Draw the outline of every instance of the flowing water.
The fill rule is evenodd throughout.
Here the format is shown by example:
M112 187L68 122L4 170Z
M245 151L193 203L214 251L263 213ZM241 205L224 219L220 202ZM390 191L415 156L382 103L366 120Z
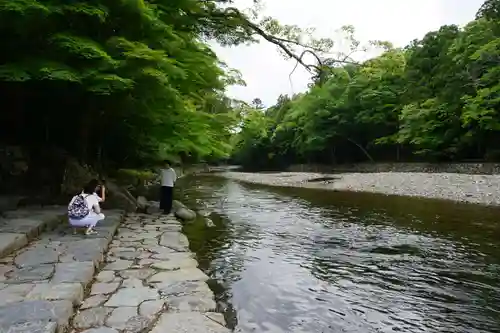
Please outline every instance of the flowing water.
M204 271L212 278L210 285L216 294L219 310L225 314L229 326L237 332L311 333L334 332L500 332L500 209L468 205L460 205L447 202L366 194L300 189L284 189L244 184L213 176L198 176L185 179L181 195L189 204L197 207L215 223L211 227L202 219L186 226L185 231Z

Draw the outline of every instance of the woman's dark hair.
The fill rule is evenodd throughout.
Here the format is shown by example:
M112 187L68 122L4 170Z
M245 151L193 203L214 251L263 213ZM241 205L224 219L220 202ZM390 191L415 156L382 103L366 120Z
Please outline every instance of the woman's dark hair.
M96 191L96 187L99 185L99 181L96 179L92 179L84 186L83 191L86 194L92 194Z

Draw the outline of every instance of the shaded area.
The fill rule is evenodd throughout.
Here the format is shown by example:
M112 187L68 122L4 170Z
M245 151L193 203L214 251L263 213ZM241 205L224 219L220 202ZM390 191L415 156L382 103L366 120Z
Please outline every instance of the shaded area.
M212 219L216 226L210 229L200 220L184 228L197 255L201 268L213 279L212 288L216 292L220 310L224 310L229 324L238 332L451 332L498 332L500 325L500 252L498 244L500 229L497 219L500 209L431 200L385 196L381 195L245 185L211 176L186 178L183 195Z
M339 177L320 177L318 178L314 178L307 181L310 182L321 182L330 183L337 179L339 179Z

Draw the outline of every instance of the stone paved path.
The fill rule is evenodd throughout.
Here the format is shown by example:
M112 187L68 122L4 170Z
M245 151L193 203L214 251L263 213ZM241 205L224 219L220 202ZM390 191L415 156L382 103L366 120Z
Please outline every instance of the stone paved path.
M18 234L24 241L6 249L7 254L17 247L27 245L0 260L0 333L44 333L65 332L69 325L70 319L74 312L74 306L79 305L83 298L85 289L92 280L96 267L104 260L103 255L123 217L123 213L116 211L106 211L107 217L97 228L98 234L93 236L73 235L72 230L65 221L61 221L61 210L35 210L22 210L11 212L1 222L0 235ZM38 234L48 221L58 221L56 229L45 232L37 239L26 245L28 239Z
M118 232L111 244L102 270L97 274L88 294L80 306L78 312L72 320L72 333L184 333L225 333L230 332L226 327L223 316L214 312L216 305L211 291L206 283L208 277L197 267L197 263L188 247L188 239L180 232L181 224L172 217L133 214L128 216L119 228Z

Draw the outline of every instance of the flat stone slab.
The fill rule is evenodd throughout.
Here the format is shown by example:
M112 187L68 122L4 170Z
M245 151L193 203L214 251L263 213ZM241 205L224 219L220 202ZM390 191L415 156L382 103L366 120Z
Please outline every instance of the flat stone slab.
M230 333L231 331L227 328L203 314L199 312L184 312L182 313L165 313L161 315L159 320L150 333L165 333L169 332L182 333Z
M13 233L0 233L0 257L3 257L9 254L27 244L28 240L25 234Z
M179 232L165 232L161 235L159 245L167 247L175 250L180 252L184 252L189 251L189 242L186 236Z
M0 306L4 306L10 303L16 303L25 300L26 296L35 286L35 284L10 284L0 290Z
M184 268L196 268L198 265L197 261L188 254L186 253L172 253L170 257L155 263L151 264L152 268L160 270L178 270Z
M118 271L128 269L133 263L133 261L127 260L117 260L109 264L104 267L104 270L109 270L113 271L114 270Z
M39 321L46 322L55 322L58 324L58 328L63 328L67 326L69 319L73 312L73 307L71 302L67 301L28 301L10 304L0 307L0 332L12 332L14 327L19 327L26 323Z
M0 233L8 232L25 234L30 238L35 236L46 226L49 221L46 216L36 217L17 218L5 219L0 219ZM54 216L52 220L56 220L61 218L61 216Z
M174 312L208 312L216 310L216 305L213 294L211 293L196 293L187 295L177 296L168 296L167 301L169 311Z
M154 300L159 299L159 295L156 289L144 287L139 288L129 288L119 289L118 292L111 296L111 297L105 304L105 306L110 307L135 307L139 306L143 302L149 300Z
M101 282L110 282L114 280L115 278L115 272L113 271L101 271L96 277L96 281Z
M155 270L147 268L143 268L139 269L132 269L128 270L120 271L118 273L121 277L127 279L134 278L140 280L144 280L148 278L154 274Z
M90 295L106 294L110 294L116 291L116 290L119 286L119 282L111 282L109 283L94 283L92 286L91 290Z
M22 252L15 257L14 263L19 267L36 266L42 264L54 263L58 262L60 252L56 249L50 247L34 246Z
M89 283L92 279L95 268L93 262L72 262L68 263L60 263L55 265L55 273L51 281L53 283L80 283L85 285Z
M101 327L99 328L94 328L83 331L80 333L119 333L117 330L105 327Z
M139 314L146 317L150 317L154 316L160 312L163 308L165 304L165 300L155 300L151 301L146 301L141 304L139 308Z
M207 275L197 268L188 268L184 269L170 271L164 271L156 274L149 278L147 282L154 283L167 283L172 284L185 281L206 281L210 278Z
M32 266L19 269L15 269L5 274L6 279L3 283L11 283L18 284L23 283L36 282L46 280L50 278L53 274L54 270L54 265L50 264L43 264L36 266Z
M154 286L159 290L161 295L172 296L181 296L188 295L196 293L203 294L210 294L212 293L210 289L205 281L179 281L181 282L170 283L168 282L154 283Z
M139 333L143 331L150 324L152 319L148 317L142 316L137 314L137 307L120 307L114 309L111 315L107 318L106 322L106 326L119 330L123 330L128 333Z
M100 294L99 295L95 295L91 296L86 299L85 300L80 307L81 310L97 307L101 305L110 298L106 295Z
M57 323L52 321L44 320L38 320L31 322L17 323L10 326L7 333L55 333L57 330ZM2 333L5 331L1 331Z
M73 320L73 325L75 328L82 329L95 327L104 326L105 321L108 316L113 310L112 308L102 307L97 307L82 311L77 314Z
M32 290L26 295L26 298L32 300L64 300L71 301L75 306L82 301L83 297L83 289L81 283L62 283L60 284L36 284Z

